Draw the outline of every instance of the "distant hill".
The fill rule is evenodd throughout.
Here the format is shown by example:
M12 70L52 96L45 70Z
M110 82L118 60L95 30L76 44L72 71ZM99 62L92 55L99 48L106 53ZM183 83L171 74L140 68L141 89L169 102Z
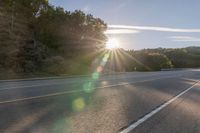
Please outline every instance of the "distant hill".
M200 47L194 46L193 47L179 48L162 48L150 49L146 49L134 51L125 51L127 52L136 60L141 63L139 63L139 64L135 62L133 63L134 65L132 66L138 67L138 70L159 70L163 68L195 68L200 67ZM163 58L163 62L159 62L161 61L161 57ZM160 58L157 57L160 56Z

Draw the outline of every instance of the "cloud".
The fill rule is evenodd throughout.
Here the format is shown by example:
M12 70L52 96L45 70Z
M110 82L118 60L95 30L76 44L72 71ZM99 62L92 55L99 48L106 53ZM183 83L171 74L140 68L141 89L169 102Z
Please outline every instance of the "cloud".
M168 32L174 32L189 33L200 33L200 29L189 29L179 28L163 27L146 26L138 26L122 25L108 25L108 30L115 29L126 29L133 30L137 30L141 31L142 30L149 31L153 31Z
M129 34L138 33L141 31L130 29L108 29L108 30L104 32L104 33L108 35L111 34Z
M179 42L200 42L200 38L188 36L172 36L170 37L169 37L172 41Z

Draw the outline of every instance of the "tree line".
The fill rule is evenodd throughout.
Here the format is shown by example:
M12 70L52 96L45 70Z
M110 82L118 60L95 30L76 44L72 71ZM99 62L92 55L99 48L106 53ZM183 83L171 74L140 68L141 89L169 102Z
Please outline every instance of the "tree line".
M119 64L114 66L117 71L159 71L163 69L180 68L200 68L200 47L187 47L185 48L161 48L149 49L135 50L137 51L131 50L126 50L120 49L119 48L118 53L122 53L121 55L123 59L117 61L117 60L114 62L122 62ZM114 56L113 59L114 61Z
M160 70L164 68L200 67L200 47L191 47L179 49L165 49L161 48L155 49L145 49L137 51L120 49L113 51L109 51L105 49L105 45L107 38L104 32L106 31L107 27L106 23L101 19L97 18L90 14L86 14L82 11L78 10L72 12L64 10L62 7L55 7L49 4L47 0L1 0L0 5L0 73L17 74L29 73L36 74L34 73L55 74L82 74L91 73L100 63L95 64L96 60L101 60L107 52L109 57L106 63L104 71L149 71Z
M60 7L55 7L51 5L45 0L2 0L0 4L0 67L1 71L5 71L13 73L31 73L40 72L56 74L59 73L84 73L89 71L88 67L91 61L105 46L106 39L107 39L104 33L107 27L104 21L99 18L96 18L90 14L86 14L79 10L72 12L66 11Z

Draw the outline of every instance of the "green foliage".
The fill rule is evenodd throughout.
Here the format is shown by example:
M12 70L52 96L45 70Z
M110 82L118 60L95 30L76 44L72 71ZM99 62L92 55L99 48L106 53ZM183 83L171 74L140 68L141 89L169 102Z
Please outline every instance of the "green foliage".
M58 7L54 9L55 8L51 7L47 10L41 11L41 15L37 18L37 37L39 41L40 41L49 48L50 52L48 53L53 54L63 53L62 54L62 56L72 56L73 53L77 51L82 52L94 51L95 49L104 47L104 43L106 39L105 35L103 33L106 29L106 25L102 20L94 18L92 15L87 15L85 14L81 11L76 10L75 12L65 12L63 8Z
M170 68L172 67L172 63L171 62L165 55L157 53L149 53L145 55L143 55L143 58L145 58L145 61L143 62L142 63L151 70L161 70L163 68Z
M128 68L128 71L132 70L133 72L133 70L144 71L156 71L160 70L164 68L170 68L172 67L172 63L171 62L166 55L158 53L145 51L127 51L128 53L131 57L132 61L129 61L129 63L131 67Z
M136 65L139 69L140 70L158 70L168 68L173 68L171 67L178 68L191 68L200 67L200 47L186 47L188 48L172 49L165 49L161 48L155 49L146 49L138 51L132 52L131 51L131 55L135 57L140 63Z
M105 47L106 36L103 34L106 29L106 24L102 20L98 18L94 18L92 15L83 13L82 11L77 10L73 12L69 12L60 7L54 7L48 4L48 1L44 0L3 0L0 4L0 65L0 69L5 69L10 70L16 73L30 73L43 72L56 74L67 73L84 73L88 72L89 64L90 66L93 57L87 57L88 52L97 52L101 49ZM88 61L86 64L84 60Z
M107 66L112 66L112 69L116 71L158 71L162 69L179 68L195 68L200 67L200 47L186 47L188 48L172 49L166 49L162 48L154 49L146 49L134 51L135 50L130 50L126 51L122 49L116 50L114 55L113 53L112 55L109 62Z
M137 70L144 71L160 70L164 68L169 68L176 67L174 68L193 67L200 67L200 47L191 47L179 49L165 49L161 48L155 49L146 49L138 51L134 51L132 50L128 51L121 49L116 50L111 52L105 51L105 43L107 39L104 32L108 26L100 19L95 17L90 14L86 14L79 10L73 12L69 12L60 7L54 7L50 5L47 0L2 0L0 3L0 71L18 73L29 73L33 74L35 73L58 74L85 74L91 72L91 69L95 70L100 64L105 64L104 71L133 71ZM105 52L109 53L109 59L102 63L102 59L105 55ZM98 59L97 63L94 62Z
M35 72L40 70L44 60L47 57L46 52L46 47L40 43L39 43L32 41L31 42L27 42L25 46L24 44L20 49L20 50L17 56L18 56L18 60L19 68L16 70L21 70L21 72L27 72L25 73Z

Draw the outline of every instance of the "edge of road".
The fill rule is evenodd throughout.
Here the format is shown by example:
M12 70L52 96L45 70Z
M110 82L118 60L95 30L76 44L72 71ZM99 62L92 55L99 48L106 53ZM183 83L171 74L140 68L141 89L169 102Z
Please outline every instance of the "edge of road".
M91 75L92 74L82 75L68 75L62 74L64 75L54 76L39 77L31 78L23 78L19 79L21 78L17 79L18 78L14 79L4 79L0 80L0 84L2 82L13 82L24 81L28 81L41 80L45 80L56 79L75 78L86 77L90 77ZM128 73L130 72L114 72L112 73L108 73L100 74L103 76L112 75L116 75ZM189 68L188 69L184 69L168 70L169 71L175 71L188 70ZM148 71L144 73L155 72L159 72L157 71ZM163 70L159 71L160 72L167 72L165 71L161 71ZM133 71L136 73L139 71Z
M28 81L41 80L45 80L56 79L75 78L85 77L89 77L92 75L89 74L87 75L63 75L57 76L45 77L41 77L29 78L15 79L10 79L0 80L0 84L2 82L11 82L24 81ZM115 75L124 74L127 72L117 72L115 73L111 73L101 74L102 76L111 75Z
M30 100L35 99L48 97L62 95L70 93L82 92L85 90L81 89L81 91L79 88L78 90L64 91L62 92L52 93L44 95L35 96L22 98L12 100L4 101L0 101L0 104L9 103L21 101ZM157 80L165 78L168 78L177 77L177 75L175 76L168 76L161 78L156 78L145 80L140 81L136 81L125 83L113 84L105 86L97 87L98 88L105 88L118 86L122 86L130 84L145 82L151 81L153 80Z

